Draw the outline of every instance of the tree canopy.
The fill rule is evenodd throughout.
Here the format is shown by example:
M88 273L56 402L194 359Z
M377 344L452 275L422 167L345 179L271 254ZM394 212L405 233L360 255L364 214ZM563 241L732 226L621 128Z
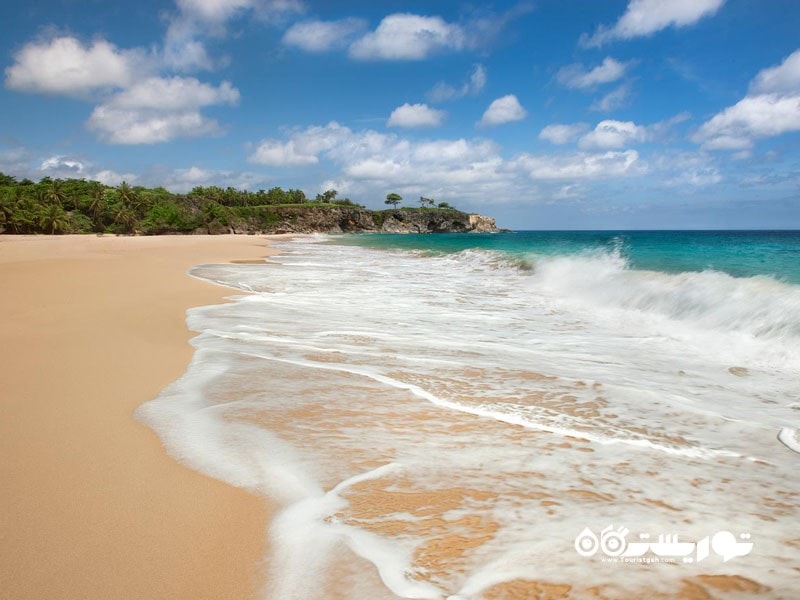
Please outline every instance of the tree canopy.
M184 194L170 192L162 187L148 188L123 181L117 186L109 186L97 181L78 179L53 179L45 176L37 183L26 179L18 180L14 176L0 173L0 233L20 234L43 233L51 234L72 233L135 233L150 234L268 230L279 221L281 207L298 206L312 208L316 206L334 207L341 206L365 208L347 198L339 198L338 190L330 189L316 195L313 201L308 199L302 190L277 187L254 192L231 187L199 186ZM402 196L393 192L386 195L385 203L395 208L402 202ZM420 196L420 206L426 209L435 207L433 199ZM453 209L447 202L440 202L438 209ZM404 206L401 210L420 210Z
M19 181L13 176L0 173L0 233L146 233L179 233L207 229L224 230L236 222L270 219L269 215L257 209L284 205L313 204L300 189L283 189L279 187L255 192L228 187L198 186L186 194L171 193L163 187L149 188L124 182L115 187L96 181L77 179L53 179L46 177L36 183L26 179ZM330 190L317 196L317 201L335 205L358 206L346 198L337 200L337 191Z
M402 202L402 198L399 194L395 193L389 193L386 197L385 204L395 207Z

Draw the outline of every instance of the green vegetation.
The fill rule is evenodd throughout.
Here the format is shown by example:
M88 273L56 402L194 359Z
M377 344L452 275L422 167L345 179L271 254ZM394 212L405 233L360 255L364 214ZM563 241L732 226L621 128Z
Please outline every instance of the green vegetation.
M338 198L338 191L331 189L319 194L311 201L302 190L275 188L255 192L214 186L196 187L186 194L174 194L162 187L148 188L123 182L115 187L81 179L53 179L46 177L37 183L26 179L19 181L13 176L0 173L0 233L27 234L101 233L153 235L175 233L215 233L294 230L296 224L306 229L331 227L336 219L342 229L353 230L382 226L388 215L395 213L403 198L397 193L387 194L385 203L394 208L367 213L330 213L333 208L349 208L357 211L365 208L347 198ZM420 208L404 207L398 209L404 213L422 212L455 211L448 203L440 202L437 207L432 199L420 197Z
M389 193L386 197L385 204L391 205L395 208L402 202L402 198L399 194L395 193Z
M338 194L334 189L317 195L316 201L310 201L302 190L275 188L255 192L214 186L193 188L188 194L173 194L162 187L147 188L123 182L115 188L98 182L79 179L51 179L46 177L37 183L27 180L18 181L15 177L0 173L0 232L24 234L99 233L130 233L153 234L204 232L221 233L234 229L247 230L268 230L282 218L274 209L281 206L336 206L363 207L345 198L336 200Z

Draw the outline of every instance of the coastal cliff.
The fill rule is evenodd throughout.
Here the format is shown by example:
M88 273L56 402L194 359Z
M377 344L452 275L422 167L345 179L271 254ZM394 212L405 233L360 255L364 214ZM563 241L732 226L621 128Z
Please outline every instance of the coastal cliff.
M236 233L449 233L493 233L499 231L493 218L475 214L471 214L452 209L396 209L376 211L354 206L287 206L265 207L260 211L231 224L230 231Z
M499 232L494 219L457 210L444 201L436 205L432 199L420 197L420 207L396 207L402 201L398 194L388 194L386 204L395 208L380 210L371 210L346 198L337 199L337 190L329 190L310 200L301 189L239 190L233 187L197 186L187 193L173 193L162 187L150 188L122 183L115 187L83 179L43 179L37 183L0 173L0 233L17 234L97 233L147 235L177 234L336 233L425 233Z

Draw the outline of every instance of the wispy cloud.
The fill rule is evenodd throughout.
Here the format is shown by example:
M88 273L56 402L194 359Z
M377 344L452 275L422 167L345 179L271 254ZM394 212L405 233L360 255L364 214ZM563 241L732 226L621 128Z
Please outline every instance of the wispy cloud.
M624 40L651 35L668 27L682 27L692 25L705 17L714 15L726 1L723 0L630 0L625 12L613 26L601 26L591 35L584 34L580 40L581 45L588 47L597 47L615 40Z
M626 106L630 98L632 88L631 84L626 82L592 103L590 107L591 110L602 112L610 112Z
M519 157L515 160L515 165L526 171L532 179L553 180L596 179L611 178L637 174L641 174L643 167L639 165L639 154L634 150L628 150L620 152L612 151L601 153L579 153L564 155L526 155Z
M477 94L483 90L487 81L487 69L481 64L477 64L471 74L468 80L459 87L455 87L445 82L438 82L427 94L428 99L433 102L441 102L458 99L465 96Z
M266 177L262 174L253 173L245 171L235 171L206 168L195 165L190 167L174 169L170 171L158 174L157 180L159 184L174 192L185 193L198 186L216 185L222 187L235 187L239 189L254 189L258 187L266 187Z
M300 0L177 0L178 11L169 18L169 25L163 42L162 60L169 68L182 72L213 69L221 63L210 56L206 48L206 38L211 37L222 37L226 35L228 22L248 16L265 23L282 22L289 16L302 13L305 9L305 4Z
M334 21L305 21L293 24L283 35L283 43L310 52L318 53L347 47L355 37L366 29L367 23L363 19L353 18L348 18Z
M545 127L539 133L539 139L547 140L554 144L561 145L574 141L589 129L589 125L585 123L577 123L573 124L552 124Z
M606 57L601 64L590 69L585 68L583 64L577 63L566 66L560 69L556 76L557 81L566 87L577 89L592 88L604 84L616 81L622 78L625 74L630 64L621 62L611 57Z

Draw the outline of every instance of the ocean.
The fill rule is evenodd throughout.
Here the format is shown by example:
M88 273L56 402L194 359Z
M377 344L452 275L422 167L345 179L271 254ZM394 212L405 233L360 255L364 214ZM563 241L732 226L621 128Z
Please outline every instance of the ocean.
M646 591L678 596L696 585L715 594L737 592L780 598L796 594L800 542L800 232L601 232L482 234L306 236L275 244L283 253L261 264L201 265L190 274L231 288L233 302L189 310L195 355L186 373L136 414L160 435L169 453L192 468L259 494L283 507L270 525L265 598L524 598L571 589L572 596L639 597Z

